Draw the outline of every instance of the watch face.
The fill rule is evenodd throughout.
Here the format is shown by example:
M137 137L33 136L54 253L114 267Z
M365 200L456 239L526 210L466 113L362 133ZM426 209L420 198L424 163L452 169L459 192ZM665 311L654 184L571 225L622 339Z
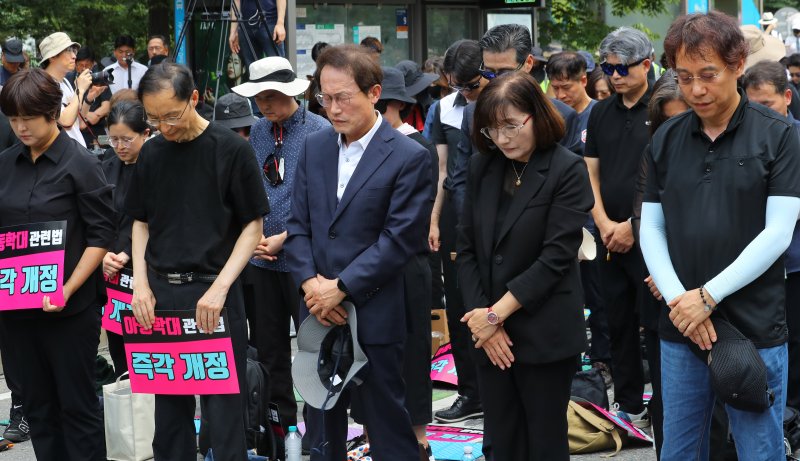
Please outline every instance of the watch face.
M499 321L497 314L493 312L489 312L487 315L487 319L488 323L492 325L496 325Z

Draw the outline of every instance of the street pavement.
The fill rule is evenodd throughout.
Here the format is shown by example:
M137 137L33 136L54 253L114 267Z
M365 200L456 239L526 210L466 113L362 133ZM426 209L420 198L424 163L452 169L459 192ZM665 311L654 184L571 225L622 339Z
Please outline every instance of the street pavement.
M642 446L625 448L612 459L619 461L656 461L655 452L652 447ZM19 461L32 461L36 459L31 442L17 444L12 448L0 454L0 461L8 460ZM0 420L7 419L11 404L10 395L4 375L0 375ZM612 452L605 452L583 455L575 455L570 459L581 461L607 461L606 455ZM434 401L434 411L449 407L456 397L454 392L447 397ZM469 427L482 428L482 420L477 420L466 423ZM106 345L102 342L99 353L103 355L110 361ZM437 396L441 396L444 392L437 392ZM302 416L298 414L298 420L302 420ZM303 410L301 404L299 410ZM0 430L4 429L0 425ZM203 459L198 456L198 460ZM308 460L308 456L303 459ZM295 346L295 340L292 345Z

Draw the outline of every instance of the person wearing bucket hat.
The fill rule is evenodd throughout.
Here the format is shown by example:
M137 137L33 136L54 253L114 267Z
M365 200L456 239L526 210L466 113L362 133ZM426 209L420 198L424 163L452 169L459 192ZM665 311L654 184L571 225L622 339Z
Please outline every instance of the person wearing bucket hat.
M214 116L213 120L222 126L230 129L249 141L251 126L259 119L253 115L251 105L247 99L235 93L229 93L220 97L214 107Z
M431 422L432 404L432 382L430 378L431 326L430 317L430 302L432 295L432 279L431 268L428 260L430 252L426 249L412 257L403 270L405 290L405 304L409 335L406 342L403 367L403 379L406 385L405 406L409 414L414 431L422 450L430 456L430 447L426 435L426 425ZM408 93L402 71L394 67L383 67L382 89L379 101L376 107L390 125L401 133L416 141L428 150L431 160L431 184L437 184L439 175L438 166L438 156L435 146L413 127L403 121L414 100ZM424 232L419 236L424 248L427 244L428 233ZM436 189L431 187L431 197L435 199ZM355 406L350 414L358 416L358 410Z
M0 88L4 85L6 80L12 75L18 72L25 60L23 53L23 45L21 40L17 39L9 39L2 43L2 68L0 68Z
M787 21L790 25L793 34L789 36L783 41L786 49L786 55L791 55L796 53L800 53L800 13L796 13L790 17Z
M425 250L423 239L430 218L432 191L430 155L422 146L393 129L374 108L381 93L382 70L366 50L356 45L341 45L326 48L316 62L321 91L316 96L329 115L333 128L318 131L307 136L299 157L292 197L292 209L287 225L288 236L284 246L292 274L303 295L308 312L324 325L345 325L348 314L341 305L345 300L353 302L358 315L358 339L371 364L362 384L342 395L332 409L323 411L308 404L307 427L314 461L340 461L346 457L347 405L349 400L358 401L369 433L372 455L383 461L419 459L419 448L404 403L404 384L402 378L404 347L407 335L403 269L414 256Z
M659 325L664 423L662 461L707 458L711 409L716 397L724 402L739 459L785 459L783 424L788 366L784 253L790 244L800 208L800 159L796 154L800 147L796 129L786 119L750 100L737 84L744 71L749 46L735 18L716 11L679 17L671 26L664 41L665 52L687 105L692 109L665 122L652 138L640 230L641 247L647 267L668 306L662 308ZM727 321L746 339L738 345L722 346L723 338L728 339L719 321ZM710 352L710 362L696 359L696 348ZM760 364L750 346L766 368L766 386L761 378ZM768 405L767 388L774 394L774 403ZM731 366L730 370L715 370L716 365ZM742 146L761 146L754 150Z
M749 47L748 55L745 62L745 71L757 63L763 61L777 62L785 56L785 48L779 39L764 33L758 27L751 25L743 25L739 27Z
M419 131L423 130L425 126L425 121L430 107L434 101L430 94L429 89L432 83L439 79L439 75L431 73L423 73L419 66L416 62L408 60L398 62L395 66L403 74L405 85L405 93L409 96L415 99L415 104L410 109L404 117L404 121Z
M262 218L270 210L251 145L231 130L202 118L195 108L200 99L191 71L185 66L165 61L148 69L139 83L138 93L144 107L146 120L151 129L159 129L161 134L146 142L140 151L125 199L125 211L133 220L131 237L134 284L131 306L137 321L147 330L154 325L156 312L165 309L184 309L194 313L197 326L204 331L214 331L225 308L240 390L246 389L247 330L240 274L261 238ZM155 459L174 460L196 459L197 443L193 421L196 401L192 395L155 395L155 431L152 445ZM210 444L216 461L246 459L245 402L244 393L200 395L203 416L210 422Z
M76 78L74 84L66 79L66 75L75 69L76 54L81 45L71 40L68 35L62 32L56 32L44 38L39 45L41 57L41 67L59 83L63 95L62 102L63 107L58 118L58 122L68 135L84 147L87 147L80 129L79 119L81 111L88 110L89 106L85 97L91 85L91 70L87 69L80 73Z
M304 139L309 134L330 126L327 120L300 107L295 98L306 91L310 81L296 77L288 60L281 57L267 57L252 63L249 70L252 81L231 88L237 98L252 97L264 117L253 124L250 130L250 142L262 172L263 188L270 198L271 212L264 216L261 240L242 275L245 308L250 328L250 342L258 350L258 359L269 370L271 382L269 401L276 403L285 429L297 423L297 406L292 388L290 318L298 325L298 308L301 303L287 264L286 253L282 250L286 235L286 224L290 211L291 195L298 160Z

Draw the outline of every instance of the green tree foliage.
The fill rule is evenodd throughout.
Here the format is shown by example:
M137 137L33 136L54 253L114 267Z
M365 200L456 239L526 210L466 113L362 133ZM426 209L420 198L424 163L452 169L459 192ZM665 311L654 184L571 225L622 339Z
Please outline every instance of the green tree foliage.
M2 16L0 23L0 40L12 36L23 38L29 35L36 39L37 44L45 37L53 32L64 31L75 41L93 48L99 57L111 54L115 37L122 34L132 35L137 43L137 55L146 54L146 38L148 34L148 1L137 0L0 0L0 9Z
M600 42L613 29L606 25L603 19L606 4L604 0L548 0L548 8L542 11L540 15L540 39L541 43L559 42L567 49L575 49L596 50ZM608 0L613 16L623 17L634 12L650 16L654 16L667 12L667 5L678 0ZM659 38L642 24L638 23L629 25L641 30L654 39Z

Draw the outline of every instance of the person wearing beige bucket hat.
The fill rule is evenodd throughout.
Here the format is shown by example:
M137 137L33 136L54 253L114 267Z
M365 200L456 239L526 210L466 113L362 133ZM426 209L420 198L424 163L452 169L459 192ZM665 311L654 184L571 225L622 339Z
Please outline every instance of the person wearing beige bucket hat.
M250 340L258 352L258 360L266 366L271 380L269 401L277 404L284 430L297 424L297 410L291 373L292 356L289 319L294 317L295 325L301 324L298 320L300 300L289 270L283 245L287 236L286 225L289 215L296 168L305 138L309 134L331 126L327 120L302 108L295 98L305 92L311 82L297 78L289 61L282 57L267 57L254 62L249 67L250 81L232 88L233 93L253 99L264 117L251 125L249 141L261 170L261 185L270 198L271 212L264 217L260 242L242 273L245 310L250 327Z
M78 75L73 86L73 82L69 82L66 78L67 73L75 69L76 54L81 45L71 40L65 32L56 32L44 38L39 45L41 57L41 67L58 82L62 92L62 107L58 120L59 124L69 136L84 147L86 147L84 138L80 130L79 118L81 109L89 109L84 98L92 82L90 70L86 70Z
M745 63L745 71L760 61L771 61L776 62L785 56L785 49L780 40L770 35L763 33L757 26L751 25L743 25L739 27L745 39L749 46L749 51Z

